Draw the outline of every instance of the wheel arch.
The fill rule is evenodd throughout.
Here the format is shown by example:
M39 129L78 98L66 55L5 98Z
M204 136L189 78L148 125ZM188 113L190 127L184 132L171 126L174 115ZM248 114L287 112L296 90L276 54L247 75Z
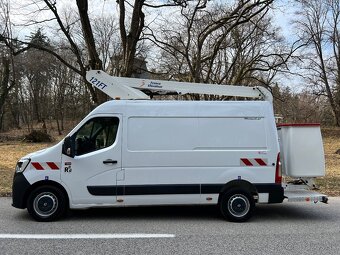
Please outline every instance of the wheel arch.
M24 201L28 202L28 198L32 191L39 187L46 186L51 186L55 187L59 189L63 192L64 195L66 200L66 204L69 208L70 204L70 202L68 194L64 186L59 183L55 181L49 180L41 180L43 181L39 181L31 185L29 189L27 190L25 194Z
M224 185L221 190L219 194L218 203L220 203L221 195L227 191L231 189L238 188L242 189L249 192L253 196L257 196L258 194L258 192L255 186L248 181L246 180L232 180Z

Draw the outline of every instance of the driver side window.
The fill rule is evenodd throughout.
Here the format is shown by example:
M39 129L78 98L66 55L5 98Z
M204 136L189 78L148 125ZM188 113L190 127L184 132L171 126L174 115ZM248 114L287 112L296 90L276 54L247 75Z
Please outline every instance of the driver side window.
M92 119L87 122L74 134L75 140L75 155L82 155L87 153L105 148L111 146L115 142L118 129L119 122L119 118L115 117L97 117Z

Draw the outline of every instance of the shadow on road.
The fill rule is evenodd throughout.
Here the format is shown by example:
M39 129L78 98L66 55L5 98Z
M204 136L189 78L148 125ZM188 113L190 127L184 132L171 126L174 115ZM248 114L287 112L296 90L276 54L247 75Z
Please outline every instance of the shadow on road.
M224 221L217 206L155 206L153 207L137 207L115 208L106 208L82 210L71 210L66 220L118 220L132 219L135 220L187 220ZM258 205L250 222L277 221L275 220L286 221L294 221L327 220L332 217L327 213L327 205L315 205L311 204L307 205L297 204L276 204L274 205ZM320 206L326 207L322 211L326 213L320 213Z
M143 220L150 220L159 219L157 220L178 219L207 220L212 219L210 220L223 219L220 215L219 210L216 206L154 206L150 207L136 207L114 208L96 208L85 210L74 210L70 211L68 218L74 220L79 219L84 220L85 217L89 220L94 219L103 219L107 220L108 218L113 219L122 220L126 219Z

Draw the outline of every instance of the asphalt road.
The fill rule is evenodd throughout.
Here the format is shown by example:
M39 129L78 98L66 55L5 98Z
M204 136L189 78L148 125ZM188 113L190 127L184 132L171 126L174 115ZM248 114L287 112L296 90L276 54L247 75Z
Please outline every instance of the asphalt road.
M328 205L307 203L288 203L258 206L255 214L251 220L245 223L231 223L223 220L215 207L163 207L101 209L72 212L67 218L57 222L47 223L38 223L31 220L26 210L11 208L11 198L0 198L0 254L137 254L271 254L309 254L340 254L340 198L330 198Z

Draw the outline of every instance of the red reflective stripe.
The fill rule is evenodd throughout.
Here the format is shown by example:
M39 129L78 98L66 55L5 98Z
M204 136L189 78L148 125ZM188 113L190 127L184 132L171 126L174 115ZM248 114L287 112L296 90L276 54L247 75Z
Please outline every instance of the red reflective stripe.
M241 158L241 161L247 166L253 166L253 165L249 160L245 158Z
M59 167L53 162L46 162L49 167L53 170L59 170Z
M40 163L36 162L33 162L31 163L36 170L44 170L44 169Z
M266 166L267 165L266 162L265 163L262 159L258 158L255 158L255 161L261 166Z

